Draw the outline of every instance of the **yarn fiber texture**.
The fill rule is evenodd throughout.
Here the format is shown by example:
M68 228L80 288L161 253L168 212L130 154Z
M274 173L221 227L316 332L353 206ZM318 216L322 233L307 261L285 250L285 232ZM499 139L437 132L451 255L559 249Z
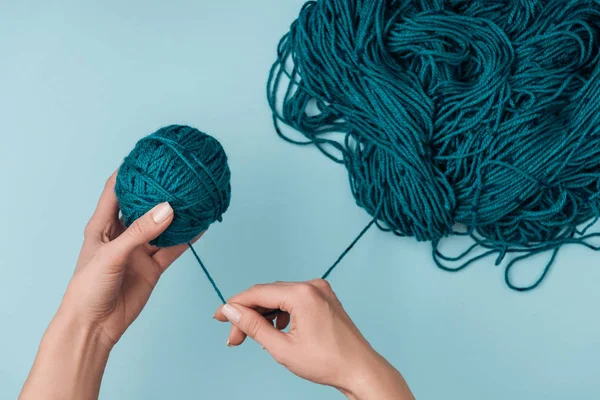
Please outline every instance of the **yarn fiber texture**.
M159 203L168 201L175 212L173 220L167 230L150 243L159 247L165 247L190 242L214 222L222 220L222 216L229 206L231 197L230 172L225 151L216 139L192 127L179 125L171 125L160 129L139 141L120 167L117 176L115 190L125 226L128 226Z
M276 61L270 72L267 93L278 135L297 145L314 145L330 159L347 167L351 191L358 205L376 219L378 228L432 243L432 254L438 267L451 271L459 270L479 259L493 255L497 265L507 258L505 279L510 288L523 291L537 287L546 275L559 249L565 244L578 243L597 250L586 231L599 217L600 203L600 0L322 0L307 2L279 44ZM541 252L548 252L550 261L534 284L516 285L511 280L510 269L518 262ZM450 257L439 250L441 240L451 235L470 235L475 243L462 254ZM285 124L302 135L282 129Z

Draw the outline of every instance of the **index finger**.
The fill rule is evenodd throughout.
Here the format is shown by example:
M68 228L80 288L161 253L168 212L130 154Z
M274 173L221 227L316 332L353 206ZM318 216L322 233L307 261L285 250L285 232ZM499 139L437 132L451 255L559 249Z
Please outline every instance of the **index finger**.
M116 179L118 170L110 176L106 182L102 193L100 197L95 210L90 220L86 229L94 233L95 234L102 233L107 225L116 221L118 221L119 205L115 192Z
M290 297L291 295L290 287L295 283L277 282L275 283L254 285L249 289L234 296L228 299L227 303L236 303L254 309L258 308L274 310L282 310L291 313L293 308L294 303ZM221 311L223 306L221 305L213 317L220 321L228 321Z

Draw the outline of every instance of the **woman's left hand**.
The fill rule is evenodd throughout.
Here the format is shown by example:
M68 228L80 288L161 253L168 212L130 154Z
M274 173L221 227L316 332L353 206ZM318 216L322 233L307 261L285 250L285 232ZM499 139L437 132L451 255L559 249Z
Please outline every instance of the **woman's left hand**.
M160 249L150 245L150 241L166 230L174 216L171 206L167 203L158 204L126 229L119 219L119 205L114 191L116 172L108 179L93 216L84 230L84 240L75 271L58 310L45 333L33 366L20 396L20 400L74 398L87 400L97 398L102 377L111 349L142 311L161 275L173 261L186 250L187 244Z
M84 231L84 240L75 271L64 297L59 312L71 313L81 324L93 329L97 329L105 338L109 346L113 346L140 313L147 302L162 273L175 260L188 248L186 244L161 249L147 244L166 230L173 218L173 211L169 203L160 203L126 229L119 219L119 208L114 189L117 175L116 171L107 181L95 211Z

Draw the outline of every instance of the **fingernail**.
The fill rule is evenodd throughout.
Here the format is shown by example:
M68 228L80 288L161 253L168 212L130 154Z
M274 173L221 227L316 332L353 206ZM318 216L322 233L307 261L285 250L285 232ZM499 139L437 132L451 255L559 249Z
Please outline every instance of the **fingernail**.
M226 346L227 344L227 347L232 347L230 343L229 337L227 340Z
M230 304L225 304L222 309L222 312L229 321L233 323L239 323L241 316L241 312L237 309L235 307L228 305Z
M173 214L173 210L169 203L167 202L161 204L153 211L152 216L154 222L158 224L162 223L167 219Z

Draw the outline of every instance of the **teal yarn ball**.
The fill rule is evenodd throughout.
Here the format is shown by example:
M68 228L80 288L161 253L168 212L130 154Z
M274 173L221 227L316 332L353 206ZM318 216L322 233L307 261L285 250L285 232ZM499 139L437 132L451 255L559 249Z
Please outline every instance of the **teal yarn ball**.
M174 210L174 218L167 230L150 243L159 247L165 247L190 242L214 222L222 220L222 216L229 207L231 194L230 172L225 151L216 139L192 127L179 125L171 125L160 129L138 141L133 150L124 160L118 171L115 189L124 224L128 226L159 203L168 201Z
M351 191L358 205L375 218L380 229L432 243L432 255L437 266L449 271L457 271L488 255L498 264L506 259L505 282L514 290L528 290L540 285L559 249L566 244L579 244L598 250L590 241L595 234L585 233L600 215L600 1L586 0L361 0L322 0L306 3L278 46L277 59L271 70L267 90L278 135L297 145L315 145L321 152L347 169ZM519 262L546 251L548 263L534 283L513 284L510 270ZM457 256L445 255L439 247L443 239L452 235L469 235L475 244Z

